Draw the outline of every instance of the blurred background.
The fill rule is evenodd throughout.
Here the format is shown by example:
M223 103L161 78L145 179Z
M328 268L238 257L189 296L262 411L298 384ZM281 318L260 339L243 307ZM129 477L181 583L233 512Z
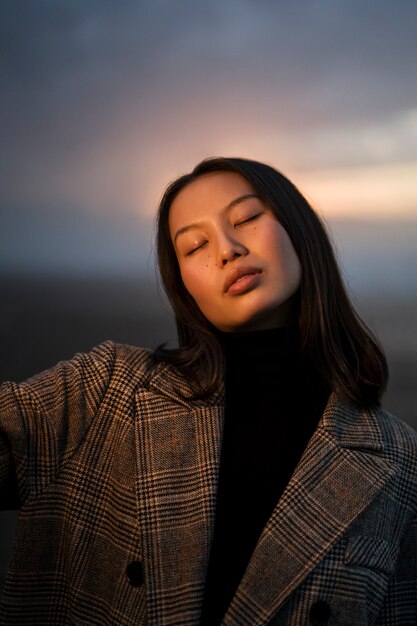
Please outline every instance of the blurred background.
M417 5L415 0L338 0L301 0L292 3L273 0L175 0L88 0L3 0L0 6L0 283L2 295L0 313L0 379L21 379L108 338L153 347L162 342L176 343L170 311L156 282L152 245L154 212L165 184L208 155L241 156L265 161L287 174L314 205L330 230L352 297L365 320L375 329L387 351L392 375L384 406L417 428ZM0 515L0 584L6 568L15 527L15 513Z

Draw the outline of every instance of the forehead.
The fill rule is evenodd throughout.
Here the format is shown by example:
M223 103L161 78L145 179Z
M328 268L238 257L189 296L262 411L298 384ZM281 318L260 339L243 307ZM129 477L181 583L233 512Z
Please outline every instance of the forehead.
M172 202L169 213L169 220L171 228L176 224L185 220L202 218L206 214L211 214L219 212L235 199L246 194L256 193L253 187L244 177L237 173L233 172L215 172L213 173L205 174L193 181L180 191Z

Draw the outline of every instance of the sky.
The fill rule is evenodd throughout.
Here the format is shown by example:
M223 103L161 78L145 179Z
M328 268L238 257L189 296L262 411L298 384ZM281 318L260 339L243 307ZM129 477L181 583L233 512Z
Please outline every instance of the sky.
M352 236L351 220L361 224L353 231L373 238L375 253L392 248L399 260L405 249L407 267L416 260L417 236L417 7L415 0L299 0L295 3L282 0L88 0L2 0L0 11L0 198L1 226L0 272L134 272L152 268L152 220L163 189L173 177L190 170L201 159L211 155L242 156L268 162L289 176L336 231L348 264L358 258L357 240L350 247L343 238ZM363 250L370 249L365 236Z

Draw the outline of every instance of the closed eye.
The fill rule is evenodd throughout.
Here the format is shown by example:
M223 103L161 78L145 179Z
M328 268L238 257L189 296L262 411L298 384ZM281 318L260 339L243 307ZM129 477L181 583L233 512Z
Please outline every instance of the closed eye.
M259 214L256 214L236 223L235 226L240 226L244 224L248 223L255 220L263 214L261 213L257 213Z
M203 242L187 252L185 256L190 256L205 246L205 245L209 242L205 241Z

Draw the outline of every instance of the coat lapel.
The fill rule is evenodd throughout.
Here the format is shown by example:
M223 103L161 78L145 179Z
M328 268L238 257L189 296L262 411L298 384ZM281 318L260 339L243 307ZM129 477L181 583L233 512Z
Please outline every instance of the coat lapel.
M170 367L160 364L148 388L139 390L136 395L137 411L136 428L138 512L142 540L143 564L147 596L149 625L181 624L186 625L198 624L202 601L209 550L212 535L223 420L223 389L208 403L190 401L191 390L183 379Z
M267 623L290 594L307 576L358 516L370 503L394 473L394 468L378 454L383 450L382 438L376 417L372 412L359 412L357 408L342 403L332 396L316 431L262 534L243 578L223 622L224 625L256 626Z

